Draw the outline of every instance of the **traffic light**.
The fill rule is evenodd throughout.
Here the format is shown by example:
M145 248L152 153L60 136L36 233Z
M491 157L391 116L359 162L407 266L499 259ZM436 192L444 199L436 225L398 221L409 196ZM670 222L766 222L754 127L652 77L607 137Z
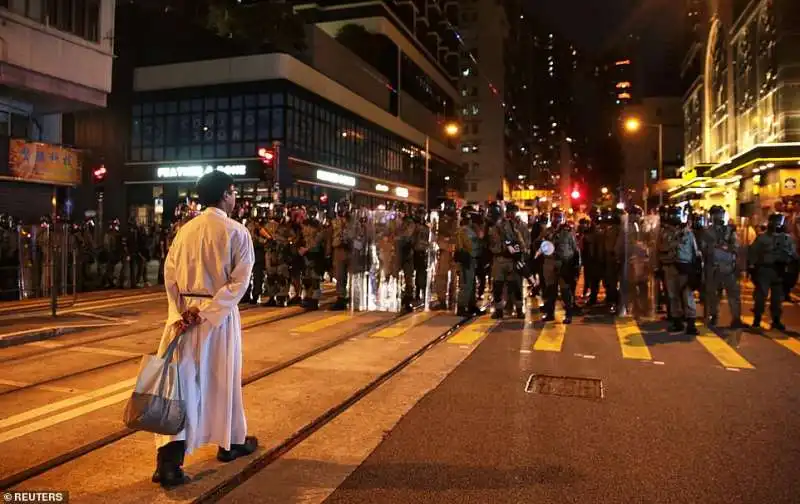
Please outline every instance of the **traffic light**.
M273 170L276 163L275 162L276 154L273 148L260 147L258 151L258 156L261 160L263 167L263 171L262 180L269 180L273 178Z
M571 193L571 197L573 200L577 200L581 198L581 193L580 191L576 186Z
M96 184L100 184L104 182L107 174L107 170L104 165L100 165L99 167L93 170L92 174L93 178L93 182Z
M319 198L320 203L322 206L326 206L328 203L328 195L325 193L323 193Z

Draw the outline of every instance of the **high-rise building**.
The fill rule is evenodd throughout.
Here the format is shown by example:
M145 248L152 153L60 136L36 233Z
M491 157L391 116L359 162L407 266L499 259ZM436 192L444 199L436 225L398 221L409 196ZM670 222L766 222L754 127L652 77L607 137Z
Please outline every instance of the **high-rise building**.
M696 71L686 80L691 82L684 99L685 163L682 188L670 194L674 202L702 199L702 205L720 204L726 207L731 215L759 221L778 204L785 204L800 194L797 180L800 175L800 118L800 37L796 29L800 21L800 4L794 0L720 0L710 4L705 16L689 29L697 29L697 42L690 47L686 61L695 61L694 65L685 64L683 69Z
M110 90L114 42L115 0L90 0L79 2L68 0L0 0L0 180L0 198L3 210L29 222L44 215L71 213L74 188L88 179L88 167L82 167L83 153L64 145L74 143L71 132L62 122L62 113L83 109L105 107Z
M462 4L459 23L459 33L463 44L461 53L459 83L461 99L459 114L462 126L461 147L462 166L467 171L465 189L466 199L472 201L482 201L496 197L497 191L502 191L502 184L506 169L506 149L505 136L506 108L509 104L504 103L505 81L505 62L502 56L508 31L508 22L503 4L494 0L478 0Z

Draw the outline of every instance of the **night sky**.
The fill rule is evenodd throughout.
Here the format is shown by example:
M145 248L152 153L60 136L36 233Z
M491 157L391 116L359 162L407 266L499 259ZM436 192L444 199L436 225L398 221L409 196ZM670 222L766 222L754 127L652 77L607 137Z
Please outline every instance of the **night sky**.
M584 52L595 56L606 50L613 49L617 41L632 32L641 38L639 61L643 63L644 85L646 94L674 93L681 94L677 77L682 56L682 28L684 17L683 1L678 0L527 0L530 14L540 18L564 36L571 40Z

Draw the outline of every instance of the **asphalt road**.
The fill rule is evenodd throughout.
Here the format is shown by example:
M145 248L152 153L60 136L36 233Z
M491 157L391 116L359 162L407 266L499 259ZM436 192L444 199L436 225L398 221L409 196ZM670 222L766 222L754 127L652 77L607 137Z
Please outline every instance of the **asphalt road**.
M591 324L577 323L564 329L559 350L555 349L560 329L554 324L543 330L541 325L504 320L438 388L421 400L355 472L326 500L326 504L389 503L591 503L796 503L800 494L800 417L800 357L796 339L771 340L769 333L740 332L738 341L725 331L729 344L705 328L698 339L666 334L663 323L639 324L639 331L600 315ZM601 379L605 397L596 399L558 396L526 392L526 385L532 374ZM800 308L789 306L786 315L787 326L800 327ZM623 349L641 357L645 348L651 358L623 358ZM630 344L639 336L645 341L644 347Z

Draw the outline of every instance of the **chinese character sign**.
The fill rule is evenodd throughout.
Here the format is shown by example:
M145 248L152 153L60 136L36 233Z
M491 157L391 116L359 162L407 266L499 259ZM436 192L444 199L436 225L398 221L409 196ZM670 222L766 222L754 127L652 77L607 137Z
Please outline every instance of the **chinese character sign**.
M80 153L76 150L60 146L17 139L11 139L9 151L9 175L24 180L57 184L74 185L81 184L81 162Z

